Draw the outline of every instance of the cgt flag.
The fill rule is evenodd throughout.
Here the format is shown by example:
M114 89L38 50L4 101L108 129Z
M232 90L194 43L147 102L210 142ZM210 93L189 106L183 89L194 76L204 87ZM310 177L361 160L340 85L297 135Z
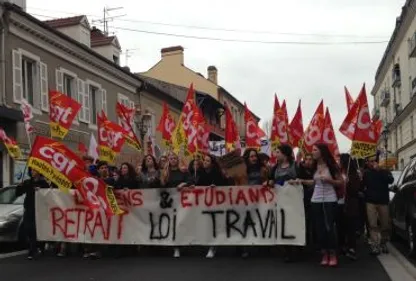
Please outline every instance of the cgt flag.
M60 139L64 138L68 132L71 126L73 121L81 107L81 104L69 97L64 94L57 91L49 91L50 118L51 136Z
M12 138L8 137L4 130L0 127L0 141L4 143L9 154L13 159L18 159L22 157L22 155L21 150L16 141Z
M44 137L38 136L35 140L28 162L28 167L37 171L57 186L62 190L69 191L74 185L84 200L86 205L91 208L102 208L107 215L121 214L122 212L119 208L111 188L106 186L105 182L100 179L94 177L85 171L83 161L73 152L63 144L54 140Z
M99 155L99 159L107 162L114 165L116 155L120 152L125 140L124 136L128 134L121 126L108 120L104 112L101 112L101 116L98 114L98 137Z
M134 118L135 108L133 107L128 107L119 102L117 102L116 107L116 113L120 121L120 126L124 129L125 133L124 134L125 140L128 145L134 149L135 149L140 152L142 149L142 145L135 134L133 128Z

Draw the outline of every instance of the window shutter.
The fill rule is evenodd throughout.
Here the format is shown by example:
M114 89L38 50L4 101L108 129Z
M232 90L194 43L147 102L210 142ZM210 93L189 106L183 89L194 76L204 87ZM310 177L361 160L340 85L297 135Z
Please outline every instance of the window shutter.
M22 76L22 57L21 53L17 50L13 50L12 53L13 73L13 101L16 103L20 103L22 99L23 95Z
M41 68L40 61L33 63L33 107L40 110L41 108L41 98L42 100L41 94L42 96L41 87ZM28 97L27 97L28 99L30 98Z
M84 83L84 94L83 98L84 106L84 111L85 121L88 123L90 123L91 118L90 101L90 88L88 83Z
M63 84L63 73L58 69L56 69L56 90L62 93L64 93ZM69 94L71 93L66 93Z
M48 88L48 77L47 66L46 64L41 62L40 65L40 80L41 100L41 109L44 111L48 112L49 110L49 106L48 95L49 97Z
M105 89L101 89L101 103L102 109L105 113L107 116L107 93Z
M84 107L85 109L84 100L84 92L85 88L84 84L86 84L81 79L77 79L78 98L78 100L79 102L82 106L78 114L79 120L85 122L85 116Z

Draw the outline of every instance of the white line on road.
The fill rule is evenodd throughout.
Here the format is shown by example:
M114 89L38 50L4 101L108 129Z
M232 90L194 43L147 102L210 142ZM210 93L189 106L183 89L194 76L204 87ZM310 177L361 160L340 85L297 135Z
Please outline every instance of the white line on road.
M389 248L390 254L378 256L378 259L388 274L392 281L414 281L416 278L416 268L396 249L393 245L389 244Z
M28 251L27 250L24 250L20 251L12 252L10 253L0 254L0 259L4 259L17 256L27 254Z

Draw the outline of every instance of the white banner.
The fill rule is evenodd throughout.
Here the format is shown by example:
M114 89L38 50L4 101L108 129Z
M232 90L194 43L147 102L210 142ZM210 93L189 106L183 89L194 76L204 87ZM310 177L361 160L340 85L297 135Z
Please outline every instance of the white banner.
M258 186L202 187L178 191L174 189L119 190L115 192L120 207L125 211L124 215L108 217L101 211L89 209L83 205L77 193L67 194L55 189L41 190L36 193L36 222L38 239L45 241L61 241L83 243L116 244L161 245L305 245L305 227L303 197L303 190L301 186L286 185L282 187L270 188Z

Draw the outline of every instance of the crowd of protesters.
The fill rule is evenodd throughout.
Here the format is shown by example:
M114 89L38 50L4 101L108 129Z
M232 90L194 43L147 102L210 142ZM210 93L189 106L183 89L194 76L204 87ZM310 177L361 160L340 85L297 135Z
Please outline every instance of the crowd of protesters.
M304 198L306 237L306 247L286 246L281 247L285 262L296 261L311 250L318 250L322 255L321 265L333 267L338 266L338 256L344 255L352 260L357 260L357 240L362 237L369 242L371 254L376 255L389 252L385 244L389 238L389 217L388 213L389 193L388 187L393 181L393 176L389 171L379 168L376 155L359 164L357 160L352 158L347 154L341 154L337 162L325 144L318 144L313 147L312 153L295 157L292 148L286 145L279 146L277 150L277 164L272 167L269 163L269 158L253 149L245 149L243 156L247 169L247 185L261 185L273 188L277 185L284 185L286 181L291 184L301 184L304 189ZM173 188L179 189L197 186L226 186L235 185L236 180L228 175L226 170L221 168L215 156L209 155L198 156L187 165L183 164L177 155L170 153L157 159L151 155L146 155L139 166L134 167L129 163L122 163L119 168L110 167L106 162L99 161L95 164L92 158L84 157L85 167L91 174L102 179L110 186L116 189ZM29 245L29 260L45 249L45 245L38 242L36 238L35 209L35 190L50 187L40 174L32 170L28 179L16 189L19 196L26 193L24 205L24 223ZM100 258L100 247L91 243L82 248L84 258ZM63 243L56 243L57 256L65 256L67 245ZM250 256L251 246L238 247L241 257L246 258ZM212 258L216 256L216 247L210 247L205 257ZM181 247L174 247L174 257L181 257Z

